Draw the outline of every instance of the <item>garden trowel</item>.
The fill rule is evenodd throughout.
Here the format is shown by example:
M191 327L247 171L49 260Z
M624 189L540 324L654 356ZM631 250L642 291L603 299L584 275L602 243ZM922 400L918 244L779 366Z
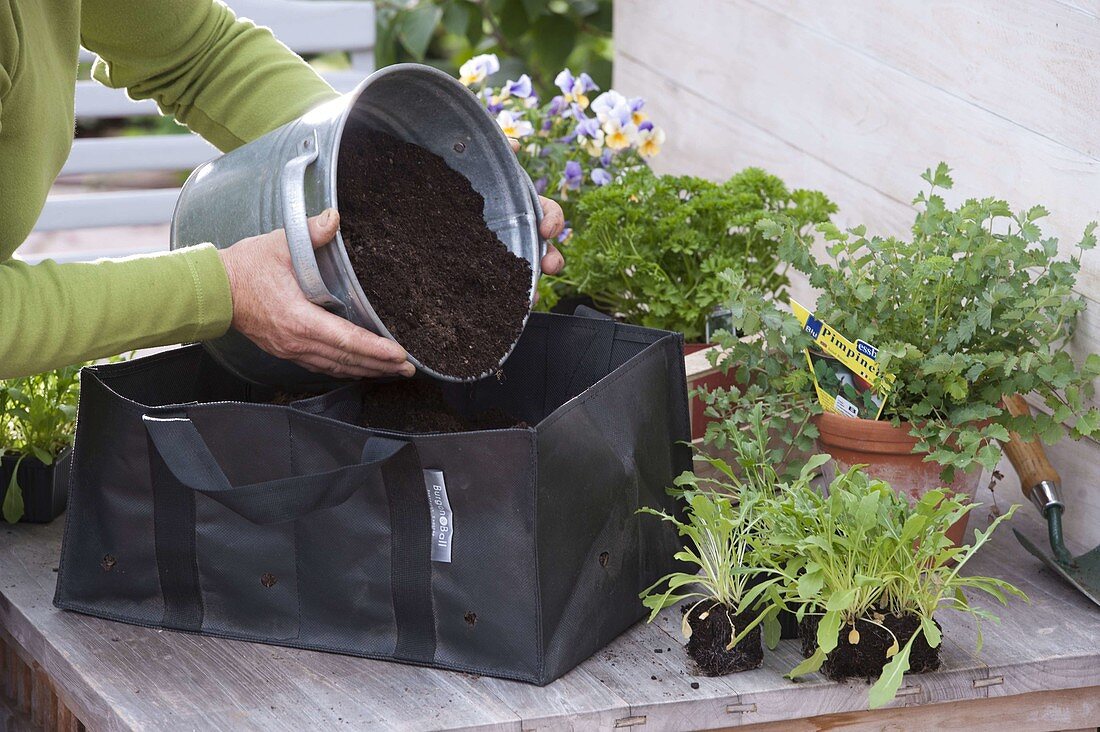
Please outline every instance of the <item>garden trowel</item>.
M1062 576L1095 603L1100 606L1100 546L1077 557L1072 556L1065 545L1062 532L1062 517L1066 507L1060 497L1060 477L1047 458L1042 443L1037 440L1025 441L1016 433L1010 433L1011 440L1002 446L1019 477L1023 493L1039 510L1046 519L1052 556L1034 545L1028 538L1014 529L1015 536L1026 549ZM1030 415L1030 408L1021 395L1005 398L1006 409L1014 416Z

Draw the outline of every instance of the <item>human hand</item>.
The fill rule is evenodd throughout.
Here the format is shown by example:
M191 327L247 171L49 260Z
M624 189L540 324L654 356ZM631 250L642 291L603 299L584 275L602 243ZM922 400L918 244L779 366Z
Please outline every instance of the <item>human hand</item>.
M564 258L553 242L562 232L564 228L564 215L560 205L556 202L543 196L539 196L543 217L539 230L539 234L547 243L547 250L541 261L541 269L543 273L553 275L558 274L563 268L565 263ZM514 152L518 152L520 145L519 140L508 138Z
M309 301L302 292L293 270L285 234L282 229L245 239L218 251L229 278L233 304L232 326L270 354L293 362L311 371L343 378L364 378L399 375L412 376L416 370L407 359L407 353L398 343L365 330ZM332 241L339 226L339 216L335 209L329 209L307 221L314 249Z
M541 269L543 273L553 275L557 274L563 269L565 261L563 256L554 244L554 240L562 233L564 226L564 217L562 209L558 203L545 197L539 196L543 212L543 217L539 230L540 236L547 241L547 249L541 261Z

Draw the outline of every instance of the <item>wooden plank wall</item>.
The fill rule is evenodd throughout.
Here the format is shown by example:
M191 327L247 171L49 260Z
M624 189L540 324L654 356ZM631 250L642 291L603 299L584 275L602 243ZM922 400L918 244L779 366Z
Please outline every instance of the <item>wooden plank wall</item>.
M923 184L918 174L942 160L954 167L956 186L948 200L996 195L1019 207L1041 202L1054 213L1045 226L1068 252L1089 220L1100 219L1100 0L898 0L888 3L862 0L625 0L615 3L615 88L627 95L646 97L652 118L667 130L669 140L654 166L660 171L723 178L748 165L763 166L795 186L822 189L840 204L839 224L866 223L872 232L903 234L912 220L911 199ZM1100 545L1100 444L1063 442L1050 448L1051 459L1062 473L1067 503L1067 533L1083 546ZM1087 256L1079 290L1092 303L1072 347L1077 355L1100 351L1100 251ZM1023 500L1010 468L1000 493L1007 502ZM795 296L812 303L814 298L804 281L795 283Z

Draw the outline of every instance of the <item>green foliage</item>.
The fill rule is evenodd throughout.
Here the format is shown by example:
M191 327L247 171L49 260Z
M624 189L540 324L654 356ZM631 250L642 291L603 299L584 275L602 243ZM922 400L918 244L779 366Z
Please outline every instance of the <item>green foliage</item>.
M761 519L755 510L755 498L747 495L738 500L717 492L694 489L682 492L681 498L686 504L686 522L668 513L650 508L642 508L639 512L654 515L675 525L679 534L690 542L674 557L698 569L698 573L675 572L665 576L641 593L643 604L651 610L650 621L663 609L689 599L695 600L691 610L701 604L723 605L733 614L740 614L754 608L760 610L754 620L742 628L731 628L730 649L754 628L779 609L776 585L778 578L768 578L753 584L751 580L762 571L754 566L753 548ZM685 637L690 637L689 612L683 615L682 630ZM694 478L689 472L684 476L688 481Z
M375 53L378 66L404 61L426 62L454 74L461 63L478 54L493 53L501 58L501 78L516 78L523 72L529 73L540 95L549 98L556 73L565 66L587 70L601 87L609 88L611 80L611 0L379 0L376 7L378 31Z
M71 444L75 428L76 410L79 391L79 366L71 366L37 375L0 381L0 454L7 452L18 454L21 461L27 457L33 457L49 466L61 451ZM23 515L22 491L13 472L3 504L3 518L12 523L17 522Z
M688 340L702 340L707 318L726 298L729 284L718 276L728 269L743 273L746 285L770 297L781 297L788 280L773 243L756 225L765 218L781 215L800 231L826 219L836 208L819 192L801 190L789 191L781 180L757 168L748 168L721 184L690 176L657 176L643 166L626 172L614 183L586 192L578 201L574 235L569 246L569 267L564 277L551 280L556 295L579 293L590 296L601 309L645 326L683 332ZM553 305L554 296L547 297L547 306Z
M810 418L821 410L813 390L804 352L811 340L793 316L746 287L744 273L728 270L717 276L725 289L733 333L721 330L711 338L720 347L711 353L711 361L726 373L733 372L735 385L727 389L701 390L694 396L704 401L707 415L717 419L708 424L704 441L708 449L723 450L727 448L773 470L781 480L795 479L803 469L802 458L810 453L818 433Z
M959 208L949 208L937 191L953 186L946 164L922 175L930 187L913 201L919 207L910 240L869 236L862 225L845 231L828 222L815 227L827 243L828 261L816 259L801 221L778 216L759 225L766 235L779 239L782 259L809 276L811 284L821 292L814 314L853 340L860 339L878 346L881 369L898 377L883 413L896 424L906 421L932 459L945 466L945 478L978 465L993 470L1001 454L994 441L1006 441L1010 429L1054 443L1064 434L1063 422L1076 418L1069 432L1074 438L1094 434L1100 425L1100 412L1086 405L1093 392L1092 380L1100 373L1100 356L1093 354L1077 366L1064 348L1086 303L1073 290L1080 268L1080 254L1096 245L1096 223L1090 224L1069 259L1058 259L1058 240L1043 236L1038 222L1048 214L1040 205L1014 213L1005 201L990 198L966 200ZM1012 419L1001 405L1003 396L1031 392L1041 395L1051 413Z
M0 381L0 449L34 456L48 466L63 448L71 444L75 423L77 402L79 394L79 366L70 366L41 374Z
M1009 583L994 578L960 575L960 571L986 542L999 524L1012 516L1018 506L993 520L986 531L975 530L973 544L956 548L946 535L948 529L977 505L944 490L930 491L912 506L885 482L870 478L857 467L835 477L824 497L806 483L791 483L779 499L769 503L763 515L778 556L788 558L782 570L784 596L800 619L807 614L820 615L816 652L790 672L791 678L816 671L838 644L840 631L860 620L883 626L885 614L914 615L921 621L917 632L903 647L896 640L888 652L889 661L870 693L870 706L875 709L894 698L907 666L912 643L921 634L931 647L937 647L942 639L932 617L937 610L956 610L982 620L998 620L991 612L970 605L964 590L980 590L1004 604L1009 596L1028 598Z
M680 534L692 543L674 556L698 569L697 573L676 572L666 576L642 593L643 604L651 610L650 621L663 609L686 599L696 599L695 605L707 602L725 605L735 615L754 608L759 614L747 627L731 631L730 648L758 624L763 623L765 643L773 649L779 638L778 612L783 604L780 583L790 557L781 546L771 541L770 514L774 501L787 489L772 465L767 448L769 439L758 410L749 430L731 444L730 451L736 460L733 466L723 459L702 454L695 458L710 465L717 477L704 477L688 471L678 477L671 492L687 503L686 522L658 510L643 508L641 512L656 515L676 525ZM827 456L815 456L803 464L792 482L801 488L808 486ZM683 628L685 637L690 636L689 613L684 615Z

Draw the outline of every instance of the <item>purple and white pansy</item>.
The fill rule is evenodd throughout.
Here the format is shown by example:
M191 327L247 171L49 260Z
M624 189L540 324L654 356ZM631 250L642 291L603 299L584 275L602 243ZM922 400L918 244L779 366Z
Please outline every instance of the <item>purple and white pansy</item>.
M648 118L643 97L627 97L614 90L601 91L589 75L564 69L554 79L555 95L541 103L533 79L527 74L508 80L500 87L491 86L488 79L500 70L500 62L494 54L482 54L467 61L460 69L460 80L474 91L507 136L524 141L518 157L533 179L538 191L554 190L563 201L588 188L613 184L619 172L657 154L665 140L665 133Z
M500 70L499 60L495 54L484 54L472 57L459 68L459 81L467 86L483 83L487 78Z

